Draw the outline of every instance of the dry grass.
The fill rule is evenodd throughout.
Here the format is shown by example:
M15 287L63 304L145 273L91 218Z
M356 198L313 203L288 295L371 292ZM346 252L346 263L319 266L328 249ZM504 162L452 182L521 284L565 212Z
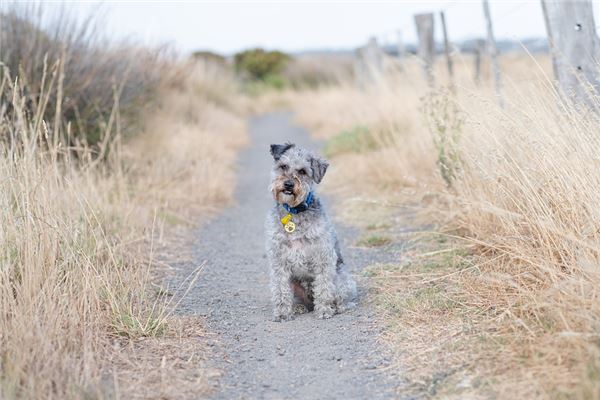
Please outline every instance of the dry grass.
M294 88L299 89L309 87L315 88L319 86L337 84L348 80L352 75L352 68L353 56L345 56L322 54L307 54L305 55L296 55L291 62L287 64L282 74L285 79L287 84Z
M0 399L160 398L185 398L208 391L208 370L203 370L205 334L198 319L182 320L171 314L179 301L158 283L165 266L186 252L180 246L173 248L174 227L201 221L202 217L230 201L234 184L233 166L237 150L245 144L243 108L239 103L233 77L223 68L206 64L178 63L163 49L145 49L130 43L115 45L103 37L98 20L91 18L81 25L73 22L65 11L50 16L40 5L13 4L0 7L0 60L2 65L0 87Z
M27 110L21 88L6 74L2 82L3 110L11 110L0 118L0 137L10 139L0 143L0 306L0 398L104 398L116 393L125 398L139 397L148 398L148 386L139 385L139 375L125 373L129 370L115 363L119 350L114 343L137 343L142 337L157 338L163 353L151 346L150 353L165 354L166 358L126 356L131 370L142 368L160 370L172 355L164 353L164 344L175 336L190 357L173 365L189 370L158 381L163 386L153 396L168 390L175 396L193 383L199 391L206 382L199 378L197 356L202 350L195 333L176 335L177 320L169 316L175 300L156 292L153 282L154 249L161 237L155 234L174 216L189 216L218 207L230 199L233 180L232 168L236 150L245 143L243 119L229 109L215 103L206 86L226 97L222 80L216 80L213 73L182 66L191 75L180 88L165 89L160 108L148 117L144 135L124 144L120 135L118 109L102 137L110 134L111 150L104 162L87 146L71 147L47 132L61 128L43 119L45 99L61 90L61 69L49 70L44 91L33 106L38 112L32 115Z
M384 82L361 91L350 84L308 92L288 93L287 99L297 110L299 121L312 129L317 137L331 138L344 131L351 132L359 126L376 139L377 146L347 146L348 151L335 155L328 187L348 199L386 200L417 208L422 223L446 235L443 241L424 240L423 234L414 238L418 244L398 267L375 269L373 283L389 327L385 338L397 348L404 366L420 365L411 376L434 396L459 398L463 396L513 398L598 397L598 330L600 323L598 303L600 239L597 228L600 174L596 173L599 117L567 104L556 94L548 78L551 74L547 59L504 57L506 108L497 107L489 80L478 88L470 78L470 59L459 59L455 97L447 90L429 91L419 70L409 62L404 73L392 73Z
M248 142L245 132L244 105L235 99L237 95L234 78L230 72L217 65L202 63L185 65L188 77L183 86L166 89L158 101L160 112L151 114L144 121L141 133L132 139L125 150L125 163L130 167L129 171L144 198L139 200L160 205L158 211L167 223L181 223L189 220L190 215L206 214L227 205L231 198L235 183L233 164L238 150Z
M309 128L314 137L327 140L326 149L328 156L335 154L336 161L329 170L328 182L362 182L361 192L376 194L383 189L398 189L412 193L416 187L421 187L420 192L428 191L427 187L435 182L433 171L435 163L435 154L430 151L432 144L431 135L421 134L426 130L424 120L421 116L422 96L426 95L417 65L411 65L411 73L402 74L395 70L386 80L359 90L353 80L334 86L322 86L311 91L287 92L282 94L283 102L292 105L299 123ZM354 185L330 185L328 189L345 196L356 193ZM368 138L355 138L364 133ZM317 110L313 104L318 104Z
M158 266L176 262L193 262L193 257L187 257L181 251L190 247L188 230L231 202L235 185L235 159L239 149L248 143L245 133L245 105L238 96L234 78L229 71L216 64L204 63L192 63L181 66L187 77L181 86L164 89L157 105L159 112L153 113L145 119L141 132L124 146L123 164L127 166L127 178L136 195L134 201L142 218L140 228L148 230L150 212L157 216L154 246L160 249L151 267L153 272L162 269ZM168 314L168 329L159 337L141 337L119 342L119 354L111 351L109 365L117 379L116 393L123 398L158 399L166 398L181 399L205 395L211 390L210 379L219 373L207 367L207 334L202 328L202 321L192 317L183 318ZM176 308L176 298L163 298L169 311ZM170 294L170 289L159 288L158 293ZM150 243L146 240L146 251Z
M110 358L111 372L117 379L114 383L110 397L133 399L186 399L207 397L212 389L213 378L219 376L221 372L207 366L211 355L205 346L207 342L214 340L204 329L203 322L196 317L180 317L170 321L170 330L160 337L142 337L131 340L120 340L114 342Z

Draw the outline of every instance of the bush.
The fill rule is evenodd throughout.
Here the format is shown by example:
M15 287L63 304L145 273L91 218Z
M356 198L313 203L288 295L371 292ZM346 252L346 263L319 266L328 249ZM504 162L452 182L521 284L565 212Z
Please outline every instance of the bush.
M288 55L279 51L266 51L262 49L253 49L237 53L234 57L235 66L238 73L247 75L251 80L258 80L266 82L270 79L275 79L274 77L279 76L287 64L292 58Z
M42 93L46 93L43 120L53 122L53 128L47 133L52 136L57 135L56 141L69 145L74 145L81 140L93 145L101 144L102 132L111 132L110 124L115 123L115 113L117 105L122 117L130 117L142 108L151 98L152 93L165 81L172 56L166 48L149 50L125 43L117 45L109 43L101 34L93 18L81 24L73 22L63 10L55 15L49 15L39 7L17 5L12 6L2 14L0 28L2 75L6 72L13 76L19 75L19 84L28 111L34 115ZM54 71L47 79L43 79L44 73ZM8 103L10 99L1 98L2 103ZM50 90L60 85L61 91Z

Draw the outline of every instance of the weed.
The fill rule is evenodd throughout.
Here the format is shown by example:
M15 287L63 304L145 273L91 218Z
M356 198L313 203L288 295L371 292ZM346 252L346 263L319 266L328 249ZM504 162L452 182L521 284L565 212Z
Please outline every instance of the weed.
M433 137L433 141L437 154L437 163L441 176L446 183L448 187L451 187L457 173L459 172L461 163L458 142L460 138L464 122L464 118L459 111L455 102L448 92L432 92L423 100L423 108L430 131Z

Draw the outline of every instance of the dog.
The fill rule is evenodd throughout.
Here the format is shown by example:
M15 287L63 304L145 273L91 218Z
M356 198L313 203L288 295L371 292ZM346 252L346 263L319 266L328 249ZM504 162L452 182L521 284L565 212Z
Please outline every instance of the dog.
M318 318L326 319L355 306L356 284L345 267L336 232L315 192L315 188L322 180L329 165L327 161L305 149L297 147L291 143L270 145L270 152L273 158L273 164L269 189L275 201L274 207L269 211L266 221L266 252L270 267L270 283L272 295L274 321L292 320L296 306L300 306L308 311L314 311Z

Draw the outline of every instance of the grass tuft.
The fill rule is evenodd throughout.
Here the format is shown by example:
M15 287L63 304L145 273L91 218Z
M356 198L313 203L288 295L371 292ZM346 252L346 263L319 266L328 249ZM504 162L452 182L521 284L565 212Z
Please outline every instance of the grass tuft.
M349 153L361 153L365 151L373 150L377 147L377 143L369 131L369 129L363 126L355 126L349 130L343 131L338 134L327 141L325 145L324 152L327 157L331 157L342 154Z
M368 247L379 247L387 245L393 242L390 237L377 234L370 234L360 238L357 242L357 246Z

